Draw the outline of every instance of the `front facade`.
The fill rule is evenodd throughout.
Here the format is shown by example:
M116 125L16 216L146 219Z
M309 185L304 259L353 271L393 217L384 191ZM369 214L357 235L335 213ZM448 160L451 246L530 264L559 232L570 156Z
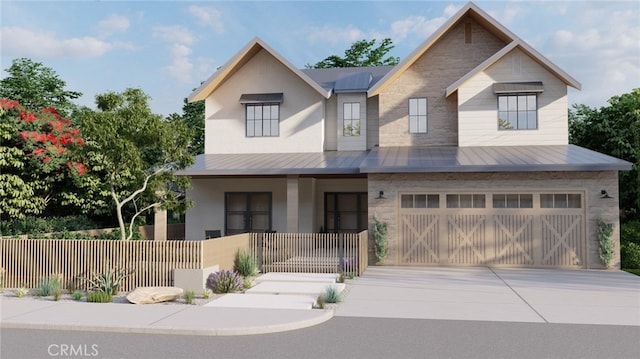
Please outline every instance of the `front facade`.
M567 87L581 88L579 83L470 2L398 65L384 67L298 70L260 39L253 40L190 96L191 101L206 100L205 154L197 157L195 165L182 173L192 177L190 196L196 204L186 215L186 239L202 239L206 233L231 234L245 232L356 232L371 228L374 215L388 223L390 252L385 263L393 265L490 265L552 267L601 268L596 233L598 219L615 224L614 238L618 238L617 171L630 169L631 163L568 144Z

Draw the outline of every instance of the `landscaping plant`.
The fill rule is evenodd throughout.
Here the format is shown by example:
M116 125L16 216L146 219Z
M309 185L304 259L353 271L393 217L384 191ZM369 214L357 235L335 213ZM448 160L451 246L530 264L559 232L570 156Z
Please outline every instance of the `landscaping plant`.
M112 295L110 292L98 291L91 291L87 293L87 302L98 303L108 303L112 301Z
M83 296L83 293L80 291L77 290L72 293L72 298L77 301L81 300Z
M15 291L16 296L19 298L23 298L24 297L28 294L29 290L27 288L21 287L23 288L17 288Z
M95 273L93 278L84 278L89 284L89 290L94 291L98 291L107 292L113 295L117 294L124 279L125 279L133 274L133 270L121 268L114 271L108 270L104 273Z
M61 294L62 290L62 279L60 275L52 275L42 280L41 280L35 290L34 295L43 297L47 296L54 296L58 295L58 299Z
M243 280L241 276L237 273L232 271L226 270L223 270L210 274L207 280L207 288L211 289L215 293L230 293L240 291L243 287Z
M374 245L374 254L376 258L378 264L382 264L386 258L388 251L388 241L387 237L388 227L386 222L383 222L378 219L375 213L373 217L374 223L373 229Z
M258 265L256 260L253 254L248 250L240 249L236 254L234 261L234 270L239 274L244 277L252 277L258 275Z
M323 302L326 303L338 303L342 301L341 295L337 287L335 286L328 286L325 290L323 294L321 296Z
M202 295L203 299L209 299L212 293L213 292L209 289L204 289Z
M195 291L191 290L189 290L185 292L185 296L184 294L186 304L193 304L193 303L195 296Z
M614 244L612 238L613 228L613 224L609 223L605 223L602 219L598 219L598 229L597 234L599 242L599 250L600 258L606 267L610 267L611 261L614 255Z

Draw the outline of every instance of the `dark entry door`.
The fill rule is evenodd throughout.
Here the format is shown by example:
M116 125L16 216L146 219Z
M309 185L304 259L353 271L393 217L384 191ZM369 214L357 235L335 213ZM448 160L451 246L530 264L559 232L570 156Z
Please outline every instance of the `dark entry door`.
M368 205L367 192L336 192L334 193L325 193L325 227L327 232L332 233L357 233L367 228Z
M271 229L272 219L272 200L270 192L225 192L225 231L226 235L251 232L264 232Z

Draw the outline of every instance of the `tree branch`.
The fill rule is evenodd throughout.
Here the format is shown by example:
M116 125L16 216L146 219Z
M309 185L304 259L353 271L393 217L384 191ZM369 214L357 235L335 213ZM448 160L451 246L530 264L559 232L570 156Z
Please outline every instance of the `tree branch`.
M129 227L129 233L127 237L127 240L130 240L132 238L134 222L137 217L138 216L145 211L151 208L160 206L160 203L154 203L144 208L139 211L132 217Z

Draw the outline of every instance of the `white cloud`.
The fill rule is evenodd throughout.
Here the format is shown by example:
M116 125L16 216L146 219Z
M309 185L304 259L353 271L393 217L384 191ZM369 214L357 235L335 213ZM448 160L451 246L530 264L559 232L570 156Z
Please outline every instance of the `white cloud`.
M409 36L415 36L419 38L425 39L433 34L447 19L443 17L439 17L432 19L427 19L422 16L411 16L407 18L393 22L390 30L392 39L399 41Z
M210 7L205 7L192 5L187 8L189 13L197 19L200 23L204 25L212 28L219 34L224 33L224 28L222 18L222 12L216 8Z
M344 27L327 26L329 25L318 28L312 28L306 38L311 42L324 42L332 44L341 43L345 42L350 43L363 39L367 37L364 32L352 25Z
M190 58L192 51L191 47L196 41L196 37L186 28L179 26L163 26L154 28L152 32L154 37L158 38L167 43L167 47L172 63L163 68L168 74L177 80L182 83L188 83L192 82L194 66Z
M162 40L166 42L173 43L179 43L187 45L193 44L196 40L194 35L187 29L183 27L179 26L161 26L153 28L153 36Z
M444 15L448 18L449 18L456 14L462 7L457 5L450 4L446 6L446 7L444 10Z
M52 32L39 31L31 28L13 27L0 27L1 51L5 56L20 57L59 58L83 58L100 56L104 54L115 47L112 43L107 42L94 37L87 36L64 39L57 38Z
M106 38L117 32L125 32L130 27L130 22L128 18L123 16L115 15L110 15L110 16L98 22L98 31L101 38Z

